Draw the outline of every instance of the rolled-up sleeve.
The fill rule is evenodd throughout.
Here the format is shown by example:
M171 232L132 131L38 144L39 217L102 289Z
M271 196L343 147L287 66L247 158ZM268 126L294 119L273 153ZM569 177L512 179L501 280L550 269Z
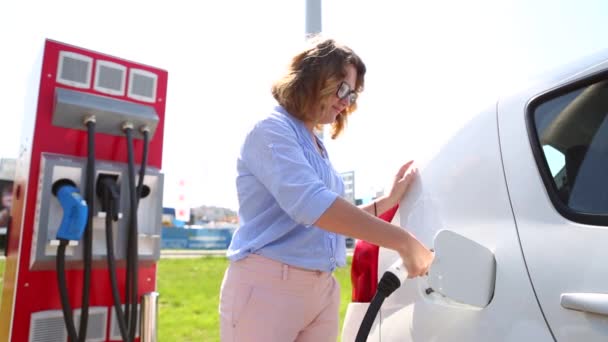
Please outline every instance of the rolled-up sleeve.
M339 196L325 185L306 157L304 149L299 143L294 129L287 123L279 120L268 119L259 123L249 134L241 151L241 158L249 170L267 189L275 199L280 207L296 222L308 226L314 224L325 211Z

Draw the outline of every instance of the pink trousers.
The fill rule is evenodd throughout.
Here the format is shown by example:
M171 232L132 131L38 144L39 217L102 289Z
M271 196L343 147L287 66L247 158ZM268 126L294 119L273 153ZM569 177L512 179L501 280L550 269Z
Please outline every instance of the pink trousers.
M222 342L269 342L310 341L318 342L327 341L335 342L338 336L340 291L339 286L332 274L328 272L312 271L294 267L257 255L251 255L236 262L232 262L226 271L221 287L219 308L220 318L220 334Z

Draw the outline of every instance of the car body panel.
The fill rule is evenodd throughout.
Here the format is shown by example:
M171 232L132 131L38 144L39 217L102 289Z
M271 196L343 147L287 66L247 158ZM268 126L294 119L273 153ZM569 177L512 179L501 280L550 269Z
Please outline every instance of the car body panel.
M574 81L581 80L603 70L608 70L608 53L602 54L604 62L596 62L586 66L580 65L581 71L572 70L572 74L557 82L545 82L501 102L498 112L501 142L506 177L522 247L533 285L543 312L557 341L604 341L608 339L608 317L571 310L561 307L560 298L563 293L608 293L608 274L605 270L605 260L608 260L608 227L583 224L570 221L561 215L552 203L543 182L533 155L526 123L525 113L531 100L550 90L556 89Z
M552 340L534 297L521 252L502 169L498 139L495 107L492 106L472 119L459 131L451 139L434 158L424 165L420 165L420 176L400 206L399 213L399 224L410 231L427 246L433 246L433 239L439 230L446 229L456 232L494 251L497 265L495 293L491 303L484 309L480 310L454 305L440 296L424 293L428 285L426 278L410 280L384 301L381 311L381 341L519 341L524 336L534 336L536 341L548 341ZM397 257L397 253L381 248L379 269L381 274Z

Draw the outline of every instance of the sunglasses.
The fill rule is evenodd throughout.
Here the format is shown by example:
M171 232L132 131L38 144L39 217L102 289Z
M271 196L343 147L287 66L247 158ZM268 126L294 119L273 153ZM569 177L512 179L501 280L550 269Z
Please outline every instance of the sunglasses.
M341 100L348 98L348 102L350 106L351 105L354 104L356 100L358 95L355 90L352 90L350 86L345 82L343 81L338 88L336 94L337 97Z

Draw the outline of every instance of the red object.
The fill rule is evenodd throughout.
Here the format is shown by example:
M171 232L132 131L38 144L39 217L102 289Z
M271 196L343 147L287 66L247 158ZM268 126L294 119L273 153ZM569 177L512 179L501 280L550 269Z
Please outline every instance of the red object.
M34 66L40 68L39 83L30 87L24 123L25 131L31 136L24 136L15 177L16 190L23 189L23 197L17 192L12 209L13 220L7 242L7 253L0 313L0 341L30 341L30 326L32 314L50 310L61 310L56 270L33 271L29 268L36 213L37 192L42 153L48 153L87 158L87 131L60 127L52 124L53 104L57 87L153 106L160 119L154 135L150 141L148 153L148 166L162 169L163 133L168 73L163 70L50 40L45 40L41 65ZM102 61L118 64L127 68L141 70L157 76L156 96L153 103L130 98L127 93L117 95L101 94L91 85L87 88L75 87L57 82L59 55L61 51L91 57L95 62ZM90 307L108 307L107 337L109 332L113 302L108 270L104 263L92 267ZM127 163L126 137L103 134L96 134L95 158L100 161ZM138 282L138 295L154 291L156 286L156 262L148 261L139 265ZM68 269L66 275L70 301L73 308L81 308L83 269ZM119 265L117 272L119 292L123 295L126 284L124 265ZM141 163L143 143L139 138L134 140L135 164ZM95 78L95 67L90 78Z
M352 298L352 302L371 302L376 291L378 280L378 268L379 246L363 240L358 240L355 247L352 261L351 270ZM393 218L398 209L399 205L395 205L394 207L383 213L378 217L388 222L392 221Z

